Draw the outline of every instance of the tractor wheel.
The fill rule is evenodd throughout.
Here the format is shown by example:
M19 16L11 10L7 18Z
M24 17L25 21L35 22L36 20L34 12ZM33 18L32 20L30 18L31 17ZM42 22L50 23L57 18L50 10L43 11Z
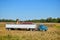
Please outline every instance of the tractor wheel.
M46 29L45 31L47 31Z

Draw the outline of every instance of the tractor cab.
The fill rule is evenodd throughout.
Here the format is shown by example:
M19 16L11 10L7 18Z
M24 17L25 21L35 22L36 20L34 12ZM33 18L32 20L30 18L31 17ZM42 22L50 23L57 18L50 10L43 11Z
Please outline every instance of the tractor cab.
M38 30L43 31L47 31L48 29L48 27L42 24L40 26L39 24Z

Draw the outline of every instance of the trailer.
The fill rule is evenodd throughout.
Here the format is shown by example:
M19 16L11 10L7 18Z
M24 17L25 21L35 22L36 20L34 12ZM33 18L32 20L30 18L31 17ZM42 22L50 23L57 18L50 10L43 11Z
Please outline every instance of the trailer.
M21 29L26 30L34 30L43 31L47 31L48 29L48 27L42 24L41 23L38 27L36 24L6 24L6 29L11 30L12 29L16 29L23 30Z
M23 29L32 30L36 28L36 24L6 24L6 29L10 30L11 29Z

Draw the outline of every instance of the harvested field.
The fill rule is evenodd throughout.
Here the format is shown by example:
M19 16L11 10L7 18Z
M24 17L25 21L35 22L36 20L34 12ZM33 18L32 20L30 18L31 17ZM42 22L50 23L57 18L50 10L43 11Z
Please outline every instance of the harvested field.
M60 25L59 26L60 23L56 23L55 22L54 26L50 27L51 24L46 24L44 25L48 25L48 31L27 31L15 30L9 30L9 31L5 29L5 24L7 23L0 23L0 40L60 40L60 28L59 30L60 26L58 29L58 25L59 27Z

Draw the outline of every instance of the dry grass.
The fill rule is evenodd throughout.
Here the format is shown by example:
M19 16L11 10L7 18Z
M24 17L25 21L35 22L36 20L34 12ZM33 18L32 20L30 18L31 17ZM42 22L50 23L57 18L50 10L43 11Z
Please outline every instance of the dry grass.
M0 40L60 40L60 30L53 27L57 26L60 26L58 23L57 23L53 25L55 26L51 27L49 25L51 24L48 25L47 23L46 26L47 24L49 27L47 28L49 28L48 31L44 32L46 31L26 31L14 30L9 30L9 31L5 29L5 26L1 26L6 24L1 24L0 22Z
M5 32L5 34L0 35L0 40L1 40L2 37L2 40L4 39L8 39L6 40L10 39L13 40L11 39L18 40L60 40L60 32L56 31L49 31L45 32L35 31L21 31L13 30L15 31L11 31L7 32L9 31ZM9 36L8 37L8 35L9 35Z

